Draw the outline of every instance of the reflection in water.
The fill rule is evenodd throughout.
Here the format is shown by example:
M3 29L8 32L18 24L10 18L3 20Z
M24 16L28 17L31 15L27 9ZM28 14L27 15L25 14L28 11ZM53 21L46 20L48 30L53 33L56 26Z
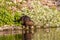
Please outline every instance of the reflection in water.
M0 40L22 40L22 35L21 34L17 34L13 35L11 34L9 35L4 35L0 36Z
M49 28L50 31L48 32L45 31L45 29L41 28L41 29L37 29L35 30L35 33L32 34L27 31L26 31L26 33L24 34L26 39L28 40L29 39L29 40L60 40L60 28ZM0 35L0 40L22 40L22 36L24 36L22 34L15 34L13 35L13 34L9 34L9 35ZM57 30L57 29L59 29ZM31 36L32 35L32 37ZM26 36L28 36L26 37ZM34 30L33 31L34 31ZM31 39L32 38L32 39Z
M60 31L56 31L56 28L49 28L50 31L48 32L45 31L45 29L37 29L34 35L33 36L33 40L60 40Z

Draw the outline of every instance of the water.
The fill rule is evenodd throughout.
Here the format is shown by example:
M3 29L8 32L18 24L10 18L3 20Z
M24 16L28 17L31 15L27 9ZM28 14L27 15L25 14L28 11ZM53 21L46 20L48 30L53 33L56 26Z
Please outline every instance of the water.
M0 36L0 40L22 40L22 35L21 34L17 34L13 35L11 34L9 35L4 35Z
M33 40L60 40L60 31L59 30L57 31L56 32L57 28L49 28L50 31L48 32L44 30L46 29L37 29L37 30L33 36Z

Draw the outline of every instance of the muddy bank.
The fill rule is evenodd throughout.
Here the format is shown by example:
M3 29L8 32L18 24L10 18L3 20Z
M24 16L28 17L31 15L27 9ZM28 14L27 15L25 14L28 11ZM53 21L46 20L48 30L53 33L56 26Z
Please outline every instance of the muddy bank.
M1 27L0 28L0 35L4 35L15 34L22 34L22 27L18 26L13 26L5 25Z

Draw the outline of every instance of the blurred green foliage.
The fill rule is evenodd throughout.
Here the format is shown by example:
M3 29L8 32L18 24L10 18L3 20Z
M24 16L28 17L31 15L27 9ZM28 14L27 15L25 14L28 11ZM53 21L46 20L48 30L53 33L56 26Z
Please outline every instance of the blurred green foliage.
M2 25L9 24L13 24L13 22L14 18L12 14L7 11L6 9L2 8L0 8L0 25L4 24Z
M32 1L30 5L34 8L32 9L31 10L26 7L24 7L20 9L16 6L21 5L20 3L14 4L13 2L6 0L0 2L1 3L0 6L0 25L6 25L4 24L15 25L20 25L22 23L14 22L14 21L19 19L22 15L23 14L28 15L30 18L31 16L31 18L35 23L36 25L43 26L48 26L51 27L49 26L54 27L56 26L57 27L58 26L59 28L60 24L60 12L54 8L50 9L48 6L44 6L40 3L37 1ZM11 9L8 8L13 6L16 7L16 10L14 11Z

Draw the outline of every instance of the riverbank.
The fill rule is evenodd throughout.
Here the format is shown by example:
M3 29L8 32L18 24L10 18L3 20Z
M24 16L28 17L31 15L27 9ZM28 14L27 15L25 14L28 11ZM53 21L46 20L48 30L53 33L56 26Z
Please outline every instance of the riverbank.
M19 26L13 26L5 25L1 27L0 28L0 35L5 35L16 34L22 34L22 28Z

